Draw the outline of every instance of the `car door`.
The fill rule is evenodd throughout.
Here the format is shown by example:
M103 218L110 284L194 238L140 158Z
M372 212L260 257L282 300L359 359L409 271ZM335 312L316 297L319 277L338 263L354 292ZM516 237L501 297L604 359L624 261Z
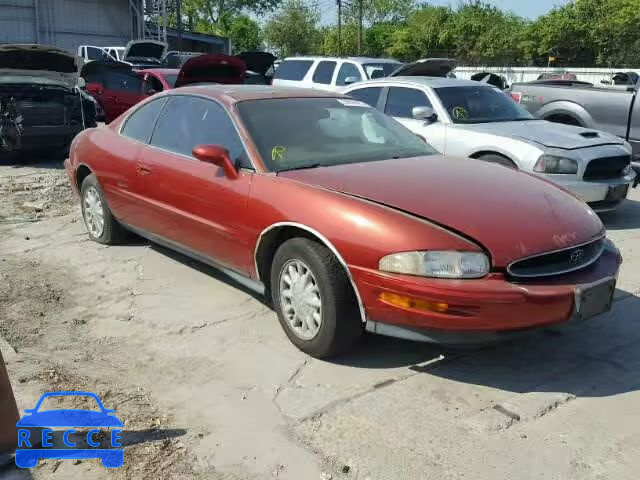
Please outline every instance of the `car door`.
M103 94L105 114L108 122L112 121L131 107L140 101L141 96L142 80L135 72L128 72L112 71L107 73L104 92Z
M433 121L428 121L420 119L414 119L412 113L414 107L426 106L433 108L433 106L427 95L422 89L410 87L389 86L384 107L384 112L397 120L415 133L421 136L439 152L444 154L446 149L446 128L445 124L437 120Z
M250 264L249 243L250 236L243 222L246 212L253 170L241 139L230 116L223 106L213 100L187 95L174 95L169 98L158 120L148 148L142 149L138 157L135 192L146 204L145 210L147 230L189 252L198 254L242 273L248 273ZM226 148L239 170L239 177L230 180L218 166L195 159L192 155L193 148L200 144L214 144Z

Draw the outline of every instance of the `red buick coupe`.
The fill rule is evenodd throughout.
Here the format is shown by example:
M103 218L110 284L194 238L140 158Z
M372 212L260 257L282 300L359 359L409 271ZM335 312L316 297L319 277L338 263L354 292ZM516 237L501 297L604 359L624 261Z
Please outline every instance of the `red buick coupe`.
M129 110L109 125L83 131L75 138L66 167L71 184L81 198L82 214L91 239L104 244L118 243L130 231L216 267L244 285L271 296L282 327L295 346L315 357L326 357L348 348L366 331L405 338L450 344L491 341L513 332L592 317L610 309L621 258L594 212L576 197L534 176L484 162L445 158L399 123L365 104L334 93L263 86L219 85L185 87L157 94Z

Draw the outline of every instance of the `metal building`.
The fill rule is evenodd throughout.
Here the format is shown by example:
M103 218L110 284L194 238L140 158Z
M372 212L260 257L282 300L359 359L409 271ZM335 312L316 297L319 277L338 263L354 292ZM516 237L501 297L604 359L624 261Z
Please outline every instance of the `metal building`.
M149 25L149 14L157 13L149 9L162 11L158 6L170 0L0 0L0 43L35 43L53 45L75 52L80 45L108 46L125 46L130 39L149 38L158 38L159 33L156 25ZM185 32L186 47L202 52L226 52L229 48L229 42L227 38ZM172 33L165 28L162 36L172 44ZM189 39L203 43L197 48L188 42Z

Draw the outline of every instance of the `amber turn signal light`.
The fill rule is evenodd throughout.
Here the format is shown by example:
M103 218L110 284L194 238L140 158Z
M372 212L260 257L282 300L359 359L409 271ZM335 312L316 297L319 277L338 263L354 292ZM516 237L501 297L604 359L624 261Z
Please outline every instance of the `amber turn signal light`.
M449 310L449 306L447 303L439 302L430 302L397 294L386 292L382 292L379 296L380 300L388 304L399 307L410 309L414 309L428 311L441 313L445 313Z

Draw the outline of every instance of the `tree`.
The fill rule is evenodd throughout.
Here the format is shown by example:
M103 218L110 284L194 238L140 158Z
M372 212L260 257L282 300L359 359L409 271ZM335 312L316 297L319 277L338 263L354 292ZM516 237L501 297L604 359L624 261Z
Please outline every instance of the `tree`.
M183 14L188 18L192 18L197 30L197 25L216 25L232 19L242 13L247 13L264 14L272 11L281 4L281 0L182 0L182 8Z
M315 8L308 5L301 0L286 0L281 10L268 21L264 30L267 43L278 50L283 57L298 54L307 54L312 53L320 47L320 37L317 25L319 21L319 14Z
M362 0L363 19L366 26L368 26L383 22L404 22L414 7L414 0ZM358 0L350 0L343 3L343 16L346 23L357 22L358 18Z
M221 33L230 38L234 52L239 53L243 51L260 50L262 43L262 33L258 23L245 15L238 15L231 20L226 30Z

